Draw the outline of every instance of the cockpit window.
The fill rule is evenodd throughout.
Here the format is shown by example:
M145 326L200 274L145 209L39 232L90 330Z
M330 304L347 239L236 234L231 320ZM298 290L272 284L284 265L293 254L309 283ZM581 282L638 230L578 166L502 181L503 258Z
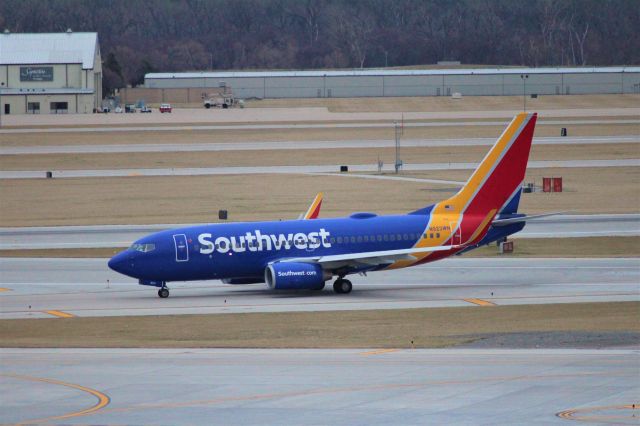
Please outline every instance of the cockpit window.
M134 243L130 248L133 250L144 253L149 252L155 250L155 244L144 244Z

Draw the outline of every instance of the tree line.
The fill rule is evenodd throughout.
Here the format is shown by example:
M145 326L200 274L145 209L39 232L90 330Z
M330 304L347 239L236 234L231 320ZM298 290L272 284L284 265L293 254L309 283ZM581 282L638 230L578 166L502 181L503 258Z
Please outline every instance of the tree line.
M640 2L636 0L108 0L3 0L0 4L0 28L15 32L62 32L68 30L98 32L103 58L103 85L106 93L118 87L141 84L145 73L201 70L292 69L392 67L434 64L440 61L455 60L467 64L514 66L597 66L639 64L640 55Z

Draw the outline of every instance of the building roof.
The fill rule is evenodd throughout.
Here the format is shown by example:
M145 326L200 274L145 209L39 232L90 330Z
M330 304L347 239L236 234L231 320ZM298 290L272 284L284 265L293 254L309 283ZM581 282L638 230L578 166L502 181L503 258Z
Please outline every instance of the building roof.
M284 71L246 71L198 72L168 73L149 73L145 75L145 79L169 79L192 78L230 78L295 77L326 77L365 76L422 76L429 75L433 76L448 75L484 75L507 74L542 74L605 73L640 72L640 67L595 67L553 68L470 68L440 69L411 69L407 70L387 69L326 70Z
M98 47L98 35L94 32L68 32L64 33L0 33L0 64L4 65L61 64L81 63L83 69L92 69L94 65L94 60Z

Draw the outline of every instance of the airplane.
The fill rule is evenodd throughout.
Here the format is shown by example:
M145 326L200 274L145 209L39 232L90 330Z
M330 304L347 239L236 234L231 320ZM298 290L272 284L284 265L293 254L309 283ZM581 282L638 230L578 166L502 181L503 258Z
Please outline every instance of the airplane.
M108 266L119 273L138 279L139 284L158 287L158 297L165 298L169 296L168 282L218 279L227 284L266 283L271 290L322 290L327 282L336 277L332 287L336 294L346 294L352 292L352 284L345 276L415 266L465 252L496 241L505 241L507 237L523 229L527 220L548 215L528 216L517 212L538 113L520 113L515 116L461 189L450 198L405 214L379 216L374 213L358 212L347 217L317 219L323 194L318 195L305 215L300 220L205 224L161 231L139 239L127 249L109 260Z

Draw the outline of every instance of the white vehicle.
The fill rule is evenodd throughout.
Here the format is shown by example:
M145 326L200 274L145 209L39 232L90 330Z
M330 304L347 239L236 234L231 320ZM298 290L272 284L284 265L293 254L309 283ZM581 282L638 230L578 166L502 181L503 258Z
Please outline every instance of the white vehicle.
M232 107L236 104L236 99L232 96L215 96L204 100L204 107L208 109L210 108L217 107L225 109Z

